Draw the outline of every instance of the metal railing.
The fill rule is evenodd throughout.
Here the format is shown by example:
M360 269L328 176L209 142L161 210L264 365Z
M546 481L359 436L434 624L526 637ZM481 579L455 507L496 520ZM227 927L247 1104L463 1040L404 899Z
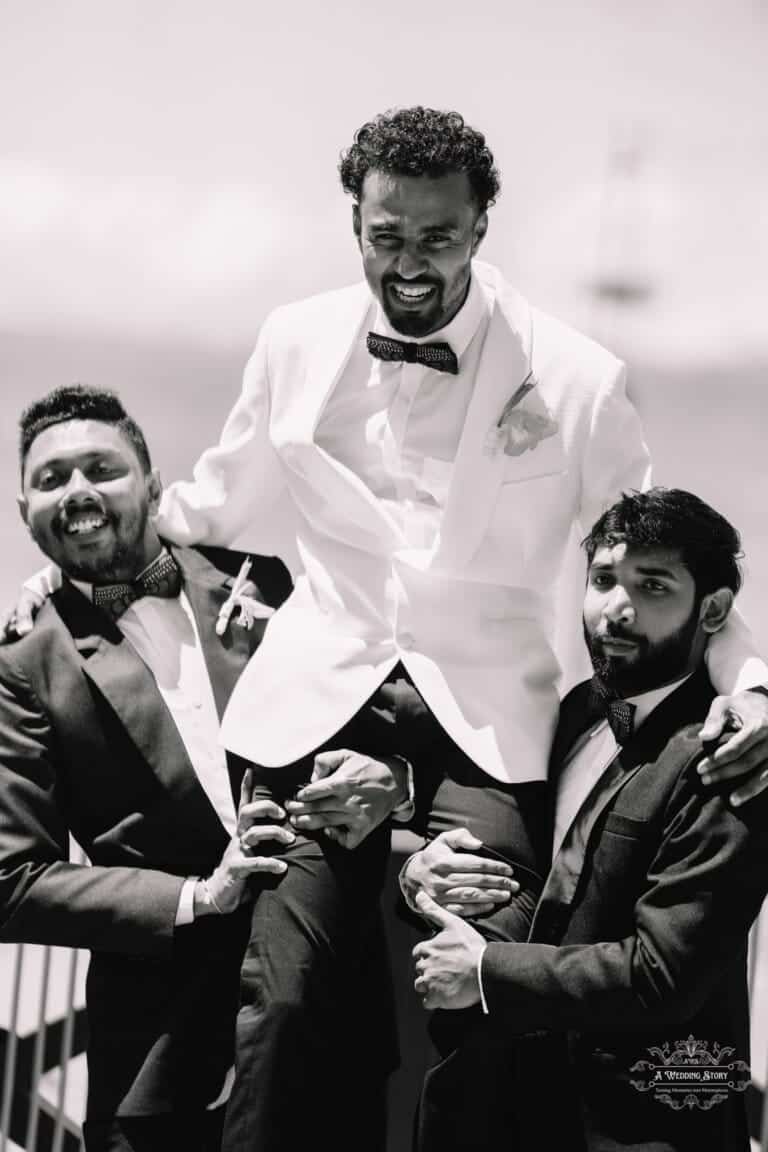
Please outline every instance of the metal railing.
M81 1122L84 1108L85 1082L75 1085L76 1091L68 1094L73 1059L81 1056L85 1039L82 1000L82 978L88 955L79 951L26 945L0 945L0 973L7 974L6 989L0 983L0 1034L2 1069L0 1104L0 1152L78 1152L82 1151ZM756 1034L760 1035L761 1049L768 1056L768 970L763 959L768 956L768 904L751 933L750 962L750 993ZM762 1087L755 1085L751 1092L760 1112L756 1130L753 1116L753 1146L768 1152L768 1057L761 1071Z

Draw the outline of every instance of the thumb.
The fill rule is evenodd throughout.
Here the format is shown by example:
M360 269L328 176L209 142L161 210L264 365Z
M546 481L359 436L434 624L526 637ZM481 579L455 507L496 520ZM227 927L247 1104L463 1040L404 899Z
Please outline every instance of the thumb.
M450 928L458 918L439 906L426 892L422 890L417 893L415 897L415 903L421 913L440 929Z
M471 833L467 828L462 827L450 830L441 834L439 838L448 846L452 849L463 849L473 851L483 848L482 841Z
M249 766L245 771L242 779L238 807L238 812L245 805L250 802L253 783L253 770Z
M324 779L338 769L351 754L347 749L340 749L320 753L315 756L314 765L311 780L313 782Z
M718 696L713 701L705 722L699 733L700 740L711 741L717 739L722 733L724 729L732 720L732 716L729 705L729 698L722 696Z

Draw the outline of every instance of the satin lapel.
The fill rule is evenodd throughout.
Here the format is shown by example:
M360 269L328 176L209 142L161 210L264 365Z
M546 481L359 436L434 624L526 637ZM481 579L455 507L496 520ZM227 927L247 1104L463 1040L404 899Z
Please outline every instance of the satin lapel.
M151 672L111 620L76 589L66 583L55 597L57 609L72 635L82 661L83 672L110 706L141 756L177 803L184 806L185 818L207 838L220 839L222 834L221 822L201 786L174 722L158 690Z
M351 542L370 546L370 537L380 543L383 534L385 542L403 544L402 535L383 505L359 477L323 450L315 441L315 432L326 403L348 360L368 313L372 296L366 285L360 285L357 291L339 295L335 310L309 352L306 373L301 393L286 412L284 428L276 421L277 436L290 442L284 450L290 468L310 477L311 488L322 496L323 517L329 517L333 531L347 538L350 522L359 530Z
M251 629L244 629L232 618L222 637L216 634L215 627L219 612L231 590L232 580L221 573L198 553L184 548L171 548L184 573L184 588L194 615L206 663L220 721L232 691L250 656L261 640L267 621L262 619L255 620Z
M497 297L494 302L479 364L478 371L457 454L447 498L440 536L432 561L446 567L461 567L469 561L479 546L493 511L507 458L502 451L490 452L486 447L488 438L506 403L530 373L530 310L521 302L513 325Z
M651 714L626 747L622 748L604 772L582 804L569 829L551 866L531 928L529 939L535 939L541 916L548 917L554 904L567 911L573 900L595 827L606 807L639 770L656 761L671 737L681 726L704 719L714 694L704 665L665 699ZM572 743L566 746L565 739L569 732L575 740L580 733L578 722L580 694L589 690L586 684L576 689L569 704L570 717L564 717L563 734L558 730L556 746L563 759ZM557 923L564 930L567 918L560 916ZM550 786L556 793L556 773Z

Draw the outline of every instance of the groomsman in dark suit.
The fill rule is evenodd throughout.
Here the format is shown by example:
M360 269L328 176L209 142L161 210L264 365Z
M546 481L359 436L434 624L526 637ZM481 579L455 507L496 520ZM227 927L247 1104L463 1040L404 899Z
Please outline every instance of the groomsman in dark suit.
M596 676L573 690L563 703L552 755L553 859L526 944L488 942L474 927L447 909L501 900L486 876L446 873L445 858L458 845L436 842L410 861L402 883L409 899L440 929L432 939L415 947L416 987L428 1008L475 1010L474 1052L478 1065L484 1052L484 1093L473 1107L466 1086L477 1082L469 1056L436 1082L427 1078L420 1120L421 1146L446 1150L509 1147L523 1152L556 1147L572 1151L749 1152L744 1090L748 1081L749 1021L746 968L748 931L768 890L768 794L735 808L725 787L706 788L706 752L698 733L715 696L702 658L710 638L723 626L740 583L738 535L728 522L696 497L681 491L657 489L624 497L599 519L585 542L589 563L583 622Z
M259 874L274 884L287 865L278 859L257 854L262 840L274 847L294 840L277 805L266 799L236 807L243 773L218 744L219 719L232 688L262 635L266 615L288 592L288 575L277 560L258 560L253 595L234 604L232 580L193 550L166 547L152 526L161 488L142 433L113 394L77 387L58 389L30 407L21 418L22 515L37 545L64 571L63 585L43 607L33 633L0 651L0 939L87 948L92 952L87 984L89 1096L85 1135L87 1152L215 1152L219 1147L224 1106L230 1085L240 962L249 927L247 878ZM70 834L90 858L91 866L69 863ZM249 629L236 622L240 604L251 622Z

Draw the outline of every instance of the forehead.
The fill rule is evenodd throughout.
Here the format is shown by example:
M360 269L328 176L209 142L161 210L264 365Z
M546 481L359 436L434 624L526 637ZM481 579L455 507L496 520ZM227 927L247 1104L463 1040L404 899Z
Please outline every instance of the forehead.
M425 226L437 222L463 222L476 214L476 206L468 175L464 172L453 172L438 177L420 176L402 176L373 169L366 174L361 191L360 210L367 223L375 223L378 219Z
M608 568L618 571L635 571L645 573L654 572L660 574L665 572L681 581L692 578L684 563L680 549L661 547L643 548L629 545L623 540L613 545L604 545L597 548L591 563L591 568Z
M117 426L96 420L73 419L46 428L36 436L29 448L24 469L25 477L45 465L54 462L73 462L85 456L99 454L119 455L131 463L139 461L129 440Z

